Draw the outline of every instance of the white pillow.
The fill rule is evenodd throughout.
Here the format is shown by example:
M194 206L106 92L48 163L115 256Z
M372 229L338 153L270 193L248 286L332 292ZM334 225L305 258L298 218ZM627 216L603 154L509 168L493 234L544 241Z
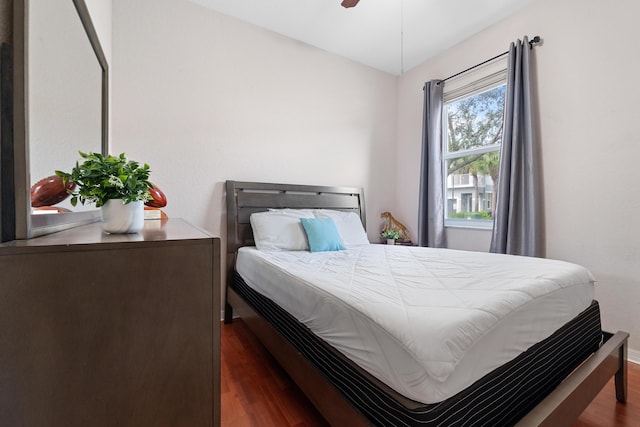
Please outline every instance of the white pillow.
M250 216L250 221L253 231L255 245L260 250L273 250L277 251L284 250L296 251L309 250L307 239L303 226L300 222L300 218L314 218L312 212L304 213L277 211L263 212L255 213Z
M347 212L323 209L318 209L313 211L316 218L327 218L332 219L335 223L339 233L345 245L364 245L370 243L368 239L360 218L356 212Z
M300 217L314 217L314 209L303 209L281 208L269 208L268 211L271 212L277 212L290 214L294 215L298 215Z

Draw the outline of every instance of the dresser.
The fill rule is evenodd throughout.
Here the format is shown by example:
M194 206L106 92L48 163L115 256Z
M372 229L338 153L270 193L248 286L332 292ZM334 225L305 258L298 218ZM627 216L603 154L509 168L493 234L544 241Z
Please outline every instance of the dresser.
M0 426L136 426L220 426L220 240L178 218L165 221L148 220L140 234L110 235L102 233L99 222L34 239L0 244Z

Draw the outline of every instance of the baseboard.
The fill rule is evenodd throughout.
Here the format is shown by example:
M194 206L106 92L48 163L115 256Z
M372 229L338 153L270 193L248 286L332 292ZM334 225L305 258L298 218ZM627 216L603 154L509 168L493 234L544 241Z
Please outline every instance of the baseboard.
M221 310L220 315L220 320L223 321L224 321L224 310ZM233 317L233 319L235 319L239 317L237 314L234 314Z

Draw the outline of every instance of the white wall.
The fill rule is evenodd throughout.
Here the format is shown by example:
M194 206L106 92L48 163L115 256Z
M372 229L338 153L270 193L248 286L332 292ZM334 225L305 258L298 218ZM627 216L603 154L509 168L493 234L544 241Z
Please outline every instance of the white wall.
M112 0L84 0L87 6L103 50L109 64L111 64L112 52Z
M596 0L538 0L513 16L413 69L400 78L398 95L397 204L400 214L413 232L417 229L418 183L422 112L422 88L425 81L446 77L506 50L510 42L525 35L541 35L544 44L535 48L536 68L538 84L544 196L546 256L579 263L589 268L597 278L596 298L600 301L604 327L612 332L621 329L631 332L630 345L634 359L640 360L640 235L637 216L640 211L640 195L634 182L640 156L640 103L640 58L633 53L640 3L634 0L603 2ZM480 250L487 250L490 238L489 233L475 230L448 230L450 247Z
M151 180L167 194L168 206L164 209L170 217L181 217L221 237L225 238L223 184L228 179L236 180L364 187L367 204L369 236L377 238L381 212L393 208L395 182L396 78L392 76L209 10L185 0L113 0L112 152L125 152L132 159L149 163L152 169Z

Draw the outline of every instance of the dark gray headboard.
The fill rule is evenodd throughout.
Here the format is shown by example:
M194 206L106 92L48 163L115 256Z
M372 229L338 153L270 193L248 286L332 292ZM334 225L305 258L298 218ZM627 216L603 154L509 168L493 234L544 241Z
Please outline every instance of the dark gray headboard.
M270 208L323 209L331 209L343 211L352 211L358 213L366 230L364 195L362 188L352 187L334 187L246 182L226 181L227 225L227 260L228 266L232 267L236 252L240 247L254 244L252 231L249 220L251 213L265 211Z

